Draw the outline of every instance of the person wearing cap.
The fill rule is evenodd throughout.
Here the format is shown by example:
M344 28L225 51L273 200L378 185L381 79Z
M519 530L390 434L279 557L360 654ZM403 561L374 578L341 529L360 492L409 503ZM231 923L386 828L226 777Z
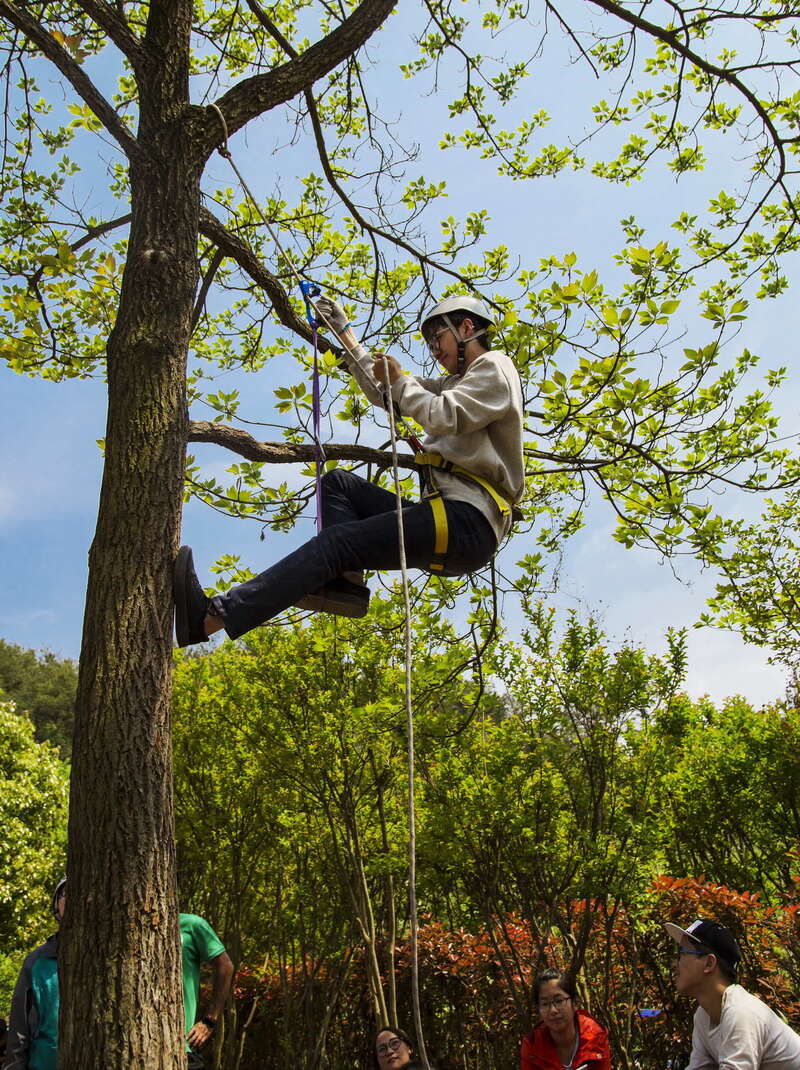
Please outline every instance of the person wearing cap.
M26 957L13 992L8 1032L4 1070L57 1070L58 1048L59 985L57 960L59 935L58 930ZM66 899L66 877L55 886L51 901L51 910L59 928L62 921Z
M685 929L673 923L666 923L665 928L678 945L676 988L678 994L694 997L699 1002L694 1018L691 1058L687 1070L798 1070L800 1066L800 1037L763 1002L737 983L737 973L742 951L728 928L712 920L698 919Z
M425 474L425 491L421 502L403 501L403 536L407 566L449 576L466 574L487 565L510 528L514 507L524 490L522 389L516 367L506 354L490 347L487 335L494 318L481 300L467 295L445 298L423 316L420 325L426 343L447 374L432 379L405 374L393 356L371 355L357 340L340 305L328 298L318 298L315 307L323 322L342 342L348 367L371 403L382 408L390 401L398 413L418 423L427 434L417 459ZM401 567L395 495L347 470L336 467L322 479L322 528L318 535L255 578L209 600L197 579L190 546L181 547L175 564L174 587L178 646L202 642L221 628L235 639L293 605L358 618L367 612L370 592L363 581L363 570L392 570Z

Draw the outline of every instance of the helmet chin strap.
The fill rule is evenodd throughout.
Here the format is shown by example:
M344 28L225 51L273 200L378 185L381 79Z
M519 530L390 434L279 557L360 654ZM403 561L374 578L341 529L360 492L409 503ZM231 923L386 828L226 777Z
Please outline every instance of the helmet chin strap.
M469 338L465 339L461 338L457 329L451 321L448 315L443 313L441 317L455 338L457 343L457 361L456 374L460 376L463 375L465 368L465 350L466 346L469 342L482 336L486 335L486 328L482 328L474 332Z

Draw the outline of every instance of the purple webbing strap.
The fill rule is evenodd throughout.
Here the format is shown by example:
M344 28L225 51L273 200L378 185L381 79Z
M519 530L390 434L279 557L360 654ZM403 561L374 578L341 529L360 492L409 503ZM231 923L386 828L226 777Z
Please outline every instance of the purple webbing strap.
M320 399L320 383L317 326L312 324L313 358L312 402L314 448L315 452L316 476L315 480L316 488L316 527L318 535L322 529L322 477L323 467L326 457L320 439L321 408Z

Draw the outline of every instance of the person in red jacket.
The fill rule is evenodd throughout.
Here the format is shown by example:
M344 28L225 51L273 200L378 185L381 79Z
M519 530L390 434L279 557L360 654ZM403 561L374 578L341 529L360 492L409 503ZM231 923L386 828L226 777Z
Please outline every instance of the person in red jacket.
M577 991L574 978L569 972L549 969L538 976L534 984L534 1000L542 1021L523 1039L520 1056L520 1070L611 1070L611 1064L607 1030L587 1013L577 1008Z

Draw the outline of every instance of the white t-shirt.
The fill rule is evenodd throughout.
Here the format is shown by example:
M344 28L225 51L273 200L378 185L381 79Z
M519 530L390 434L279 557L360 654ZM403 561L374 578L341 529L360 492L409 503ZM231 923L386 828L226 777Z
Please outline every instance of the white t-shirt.
M691 1057L688 1070L800 1070L800 1037L764 1003L736 983L727 987L723 995L721 1016L718 1026L713 1026L708 1013L699 1006L695 1014Z

